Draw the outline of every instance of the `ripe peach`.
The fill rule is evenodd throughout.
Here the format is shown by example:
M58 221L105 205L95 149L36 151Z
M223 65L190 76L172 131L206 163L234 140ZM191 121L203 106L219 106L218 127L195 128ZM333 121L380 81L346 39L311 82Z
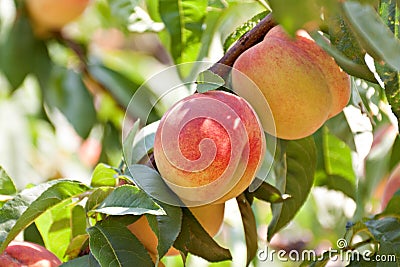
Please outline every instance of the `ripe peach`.
M187 206L198 206L213 202L222 203L229 199L237 196L249 186L261 164L265 149L265 137L257 116L251 106L242 98L223 91L210 91L203 94L195 94L185 98L177 103L164 114L156 132L154 147L154 155L158 170L168 185L182 200Z
M60 0L56 1L52 0L26 0L26 3L29 14L35 25L35 27L39 28L39 31L43 32L47 30L59 30L68 23L74 20L81 15L87 6L90 0Z
M223 222L225 205L226 204L222 203L218 204L207 205L199 207L191 208L190 209L193 214L205 230L211 237L215 236L218 232ZM157 237L150 227L148 222L145 216L142 216L139 220L128 226L128 229L141 241L152 257L155 261L157 253L157 246L158 242ZM171 256L178 255L179 251L175 248L171 247L167 253L167 256Z
M391 173L385 187L381 203L381 209L384 210L390 200L397 191L398 190L400 190L400 162L394 169Z
M303 31L298 32L295 39L289 37L280 26L276 26L268 32L263 41L241 54L234 64L234 70L232 74L232 84L235 92L247 99L258 112L264 108L257 103L258 99L251 99L255 97L248 92L248 83L237 71L242 72L256 84L263 94L272 112L275 122L276 132L269 126L268 122L262 121L265 131L284 139L299 139L312 134L329 118L339 113L346 105L350 96L350 81L348 75L342 71L332 58L323 50Z
M5 250L0 256L0 266L9 267L29 266L30 267L53 267L60 266L62 263L54 254L42 246L32 243L24 241L25 242L17 241L12 241Z

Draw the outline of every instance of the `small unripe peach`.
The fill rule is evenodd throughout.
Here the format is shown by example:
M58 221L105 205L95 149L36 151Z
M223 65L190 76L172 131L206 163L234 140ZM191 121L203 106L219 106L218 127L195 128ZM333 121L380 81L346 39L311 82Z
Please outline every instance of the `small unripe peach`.
M264 133L255 112L249 104L242 98L223 91L210 91L203 94L198 93L185 98L177 103L164 114L156 132L154 147L154 155L158 170L168 185L182 200L187 206L198 206L213 202L221 203L240 194L249 186L261 164L265 151L265 140Z
M56 267L61 265L62 263L54 254L42 246L32 243L24 241L12 241L5 250L0 256L0 266L5 267L17 267L21 266L34 267Z
M232 84L235 92L250 102L257 112L265 108L257 104L259 100L249 93L249 84L242 76L238 75L238 71L244 74L256 84L263 94L272 112L274 118L276 129L271 129L270 125L261 118L265 131L280 138L287 139L299 139L311 135L329 118L339 113L346 105L350 96L350 83L349 76L340 69L332 58L323 50L303 31L298 32L295 39L288 36L280 26L276 26L268 32L263 41L241 54L234 64L234 69L232 73Z

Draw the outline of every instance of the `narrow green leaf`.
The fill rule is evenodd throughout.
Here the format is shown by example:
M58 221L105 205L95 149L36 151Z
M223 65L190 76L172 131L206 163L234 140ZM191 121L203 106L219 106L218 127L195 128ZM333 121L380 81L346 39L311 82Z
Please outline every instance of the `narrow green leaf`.
M277 203L282 202L290 196L283 196L281 192L277 188L266 182L262 182L258 188L252 193L250 193L250 194L258 199L268 202L273 203Z
M396 217L400 218L400 208L399 210L400 204L400 190L398 190L392 197L386 206L386 208L379 214L375 215L375 218L378 219L382 217L389 216Z
M12 180L3 168L0 165L0 195L12 195L16 194L17 190L13 181Z
M32 222L28 227L24 229L23 234L23 240L26 241L38 244L44 246L45 246L43 239L35 223L36 222Z
M347 119L343 112L342 112L327 121L326 122L325 124L329 130L330 134L331 133L344 142L352 151L356 151L356 148L354 139L354 135L352 132Z
M100 265L94 257L92 253L89 253L89 255L85 255L64 263L61 265L59 266L62 267L101 267Z
M52 207L65 200L70 199L90 189L80 182L64 180L56 180L50 182L41 184L32 188L24 190L15 197L4 204L0 211L0 253L6 248L10 241L14 239L23 229L29 225L38 217Z
M280 189L292 197L282 203L275 203L271 205L273 218L268 227L268 240L271 240L272 236L292 220L307 198L309 194L314 181L314 175L316 164L316 150L314 141L312 137L309 137L298 140L290 141L286 142L286 151L285 151L287 171L286 180Z
M246 200L245 194L241 194L236 198L241 215L244 229L246 245L247 249L247 257L246 266L248 266L256 255L258 248L258 241L256 221L252 210L251 205L247 199Z
M80 205L75 205L72 207L71 214L71 238L76 238L74 237L82 235L86 234L86 213L84 207Z
M177 63L192 62L196 60L201 47L201 43L203 31L203 24L206 17L208 0L159 0L159 11L162 19L170 36L170 48L171 54L176 64Z
M383 22L372 6L352 1L347 1L342 3L343 13L348 21L350 27L356 35L362 46L367 52L369 54L377 60L383 60L394 69L400 71L400 42Z
M123 145L124 159L127 166L128 166L134 163L132 159L134 154L132 150L133 150L133 142L135 138L137 132L139 128L140 120L139 118L138 121L137 119L127 135L124 139L123 141Z
M150 267L154 265L147 251L140 241L123 225L115 221L109 222L106 220L88 229L91 252L95 258L100 264L102 266L137 266Z
M51 109L59 109L72 125L76 131L81 137L86 138L89 134L96 121L96 113L93 102L93 99L82 80L81 75L72 70L61 67L54 67L48 85L44 88L41 89L45 100Z
M237 28L226 38L223 45L224 53L228 52L227 51L233 43L239 39L246 33L256 26L263 18L269 14L269 11L263 11L253 17Z
M92 187L97 187L108 186L112 187L116 185L117 177L118 173L112 167L102 163L99 163L95 168L92 175L91 184Z
M107 197L94 211L110 215L128 215L126 214L137 215L149 214L156 215L165 215L165 211L146 194L146 193L135 186L129 185L125 185L118 187L109 195Z
M210 237L193 215L188 208L183 208L182 225L181 231L174 244L174 246L179 250L185 255L189 253L196 255L205 259L211 262L215 262L227 260L233 260L229 250L221 247L216 242L212 237Z
M225 84L225 82L223 78L209 70L205 70L199 74L197 80L196 79L197 88L197 92L202 93L204 93L208 91L217 89Z

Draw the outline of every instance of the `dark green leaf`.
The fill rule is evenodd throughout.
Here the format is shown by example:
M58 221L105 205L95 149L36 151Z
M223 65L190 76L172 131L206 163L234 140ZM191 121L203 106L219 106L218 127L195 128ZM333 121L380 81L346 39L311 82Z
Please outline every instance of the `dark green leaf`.
M13 181L12 180L8 175L4 169L0 166L0 195L14 195L17 191Z
M170 36L170 50L175 63L192 62L196 60L201 47L202 34L204 30L203 27L207 12L207 0L159 0L159 11L162 19Z
M163 203L158 203L165 211L167 215L162 215L156 216L158 232L157 235L158 239L158 243L157 250L160 258L162 258L167 252L169 248L173 245L179 234L181 230L182 216L182 211L180 207L173 206Z
M129 185L125 185L118 187L109 195L107 197L97 208L95 211L98 212L110 215L125 215L129 214L134 215L150 214L155 215L165 215L165 211L156 203L143 191L139 189L135 186Z
M197 88L197 92L202 93L204 93L208 91L217 89L225 84L225 82L223 78L209 70L205 70L199 74L197 80L196 79Z
M91 252L101 266L137 266L150 267L154 265L147 251L140 241L126 228L124 224L120 224L115 221L110 222L106 221L99 223L88 229Z
M24 239L24 241L26 241L38 244L44 246L45 246L43 239L35 223L33 223L28 226L28 227L24 229L23 233Z
M315 144L312 137L302 139L293 141L288 141L286 144L286 153L285 151L287 171L286 181L278 188L292 197L282 203L275 203L271 205L273 216L273 218L268 227L268 240L289 222L290 222L307 199L314 181L314 175L316 164L316 151Z
M96 167L93 172L91 182L91 186L96 187L108 186L112 187L116 185L117 178L118 174L112 167L102 163L101 163L96 166Z
M93 102L93 98L88 91L82 80L81 75L72 70L61 67L54 67L47 88L42 88L42 91L47 104L52 108L55 108L61 111L81 137L86 138L89 134L96 121L96 113Z
M264 11L256 15L237 28L226 38L223 45L224 52L225 54L232 44L240 38L246 33L257 25L264 17L268 15L269 11Z
M154 143L155 135L159 122L160 121L156 121L156 122L150 124L141 129L135 138L132 150L132 162L129 164L135 164L137 163L147 155L153 149Z
M29 225L38 217L49 209L63 201L75 197L89 189L87 186L79 182L64 180L57 180L41 184L32 188L24 190L11 200L8 201L0 210L0 253L6 248L10 241L14 239L17 235L20 232Z
M174 246L181 251L185 256L189 253L199 256L211 262L215 262L227 260L231 260L232 257L228 249L223 248L217 244L212 237L210 237L193 215L188 208L183 208L182 226L181 231L174 244Z
M246 267L250 264L253 258L255 257L258 250L258 240L256 222L251 205L243 193L236 198L238 204L242 219L244 229L246 245L247 249L247 256Z
M93 256L91 252L89 255L85 255L81 257L77 258L67 262L66 262L59 266L61 267L101 267L100 265Z
M376 215L375 218L379 218L387 216L391 216L400 218L400 208L399 210L400 204L400 190L398 190L392 197L386 206L386 207L382 213Z
M394 37L393 33L389 29L383 22L372 6L352 1L347 1L342 4L343 9L343 13L348 22L350 27L358 38L362 46L367 52L369 54L377 60L383 60L394 69L400 71L400 41Z

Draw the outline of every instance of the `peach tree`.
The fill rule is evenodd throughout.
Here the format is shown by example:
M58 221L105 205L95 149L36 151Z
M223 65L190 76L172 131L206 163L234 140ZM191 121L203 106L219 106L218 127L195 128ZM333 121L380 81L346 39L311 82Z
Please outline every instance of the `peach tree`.
M398 167L400 160L400 40L400 2L393 0L300 0L94 0L90 1L2 0L0 10L0 107L15 97L28 97L27 84L34 83L36 110L29 115L32 147L40 147L38 125L45 124L56 133L58 117L63 117L79 140L88 140L97 133L100 143L90 164L91 177L85 181L66 177L45 177L42 183L30 183L30 177L24 177L23 187L7 174L6 168L0 168L0 254L17 237L44 246L61 260L63 266L195 266L195 255L217 266L230 266L231 262L260 267L266 252L263 246L286 252L285 260L293 260L288 252L314 251L316 257L297 259L304 266L325 266L347 252L357 254L368 250L370 258L340 259L343 266L382 266L378 259L386 258L385 266L398 266L400 259L400 199ZM238 229L228 223L232 206L238 207L235 221L241 220L242 228ZM289 229L300 229L313 233L311 240L297 237ZM236 243L245 244L245 255L234 248ZM319 205L325 197L330 202L321 209ZM328 209L335 204L339 205L335 212ZM327 249L318 249L328 241ZM237 231L245 234L238 240ZM353 208L344 212L350 202Z

